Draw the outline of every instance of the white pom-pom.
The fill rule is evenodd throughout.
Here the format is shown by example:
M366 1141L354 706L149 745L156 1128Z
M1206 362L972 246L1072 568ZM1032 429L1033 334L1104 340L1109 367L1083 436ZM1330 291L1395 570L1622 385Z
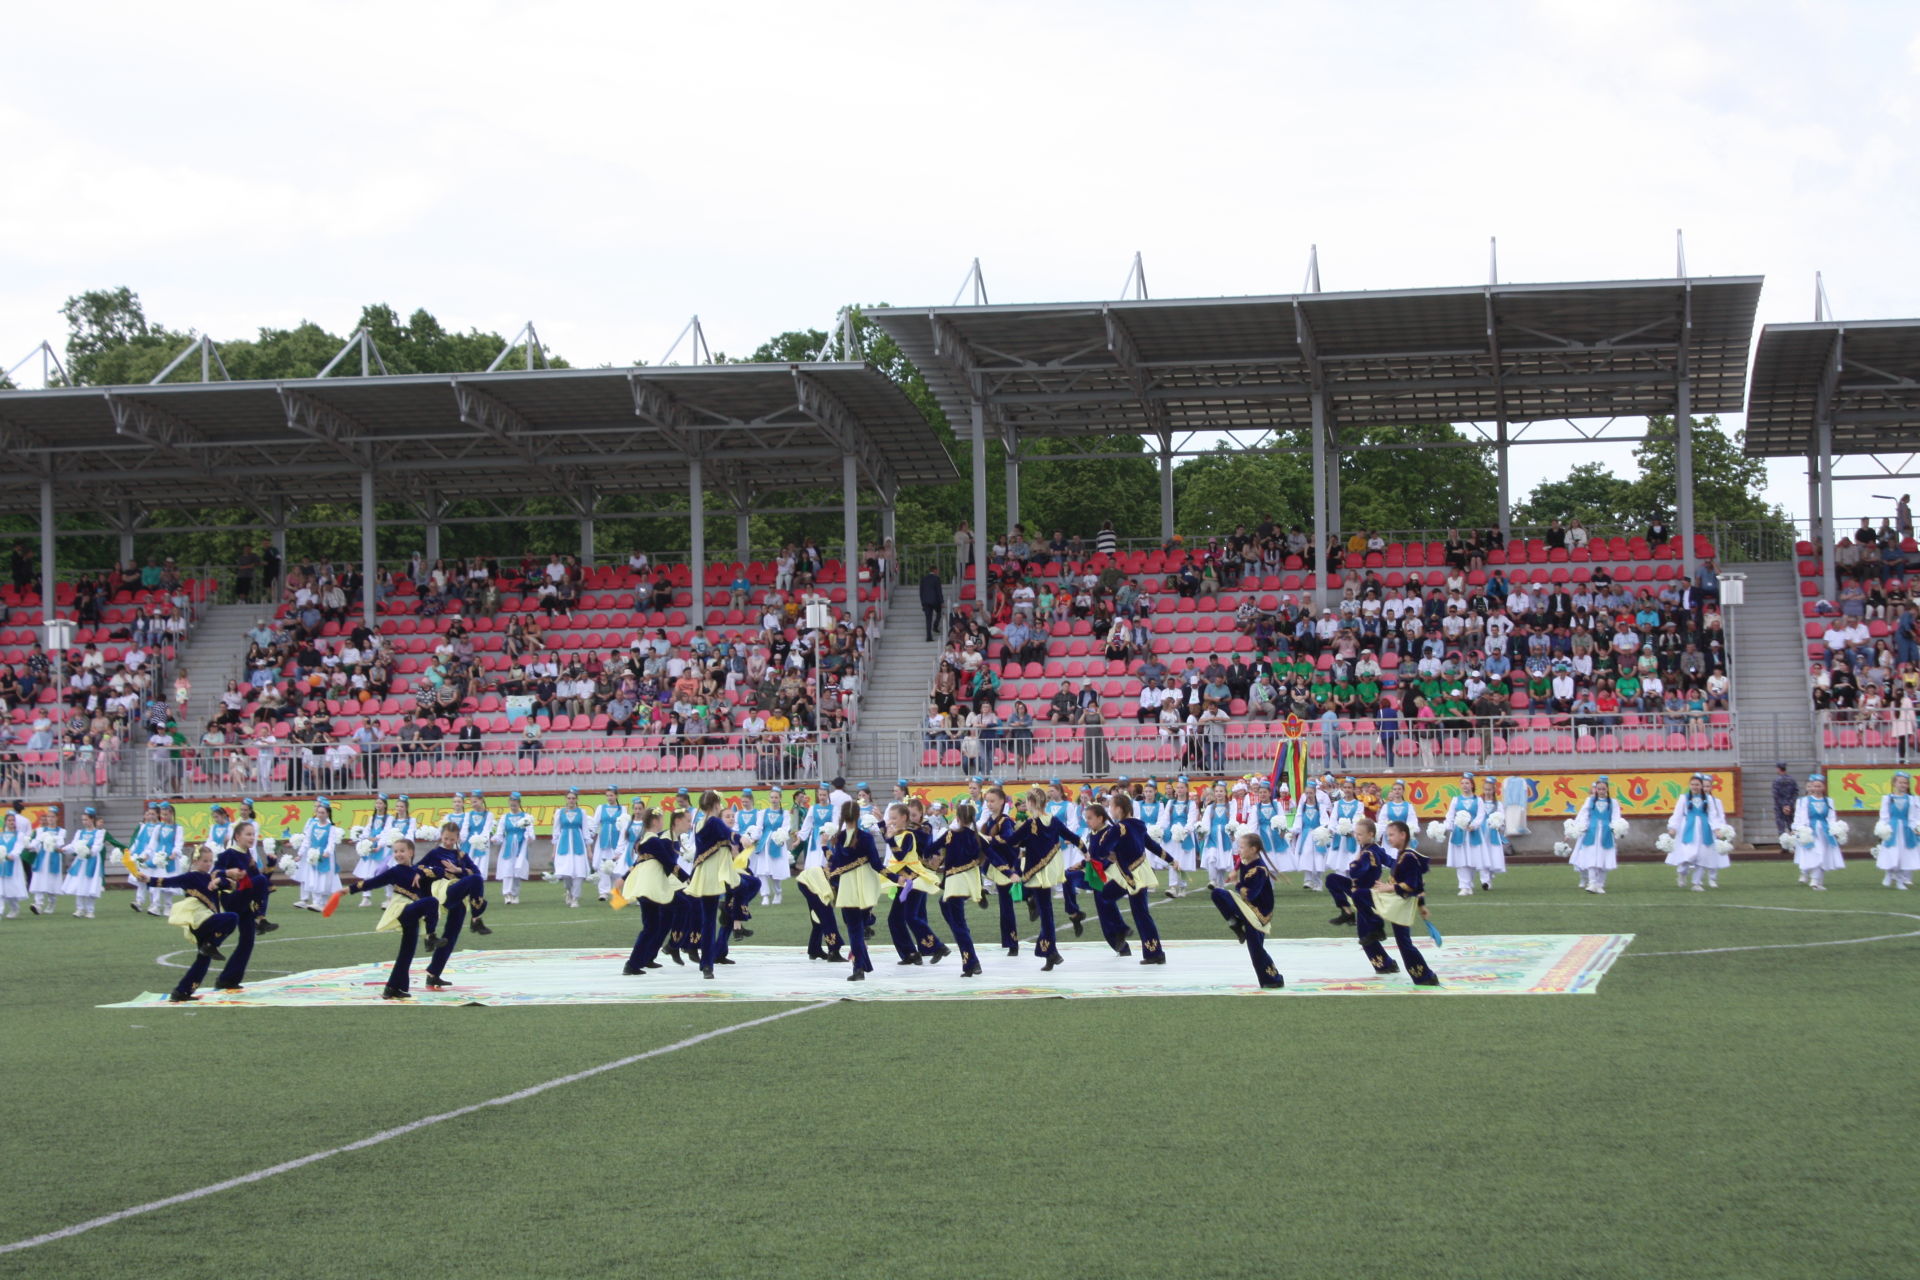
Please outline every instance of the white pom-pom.
M1316 844L1323 848L1331 846L1333 839L1333 832L1329 827L1316 827L1312 833L1312 838Z
M1452 821L1456 828L1464 831L1472 825L1473 819L1471 814L1465 809L1460 809L1453 814Z
M372 855L375 845L373 841L364 837L356 840L355 848L357 853L362 857L368 857Z
M1496 811L1486 826L1486 830L1494 835L1503 836L1508 835L1507 824L1504 814Z
M1257 825L1246 823L1239 823L1234 825L1232 833L1236 840L1246 836L1260 834Z
M352 827L349 834L351 839L356 842L361 841L365 836L367 827L363 824Z
M1893 830L1890 823L1884 820L1876 823L1873 829L1873 835L1883 842L1890 838Z
M279 842L273 837L263 837L258 843L262 849L265 857L270 860L274 857Z
M1354 820L1350 817L1342 816L1335 824L1335 831L1342 836L1347 836L1352 834L1354 830Z
M1564 859L1569 858L1573 850L1572 845L1563 841L1561 842L1555 842L1553 846L1553 852L1556 857Z
M1810 827L1802 826L1796 826L1781 834L1780 840L1783 847L1794 848L1803 845L1810 844L1813 840L1813 833Z
M1586 829L1585 824L1574 818L1569 818L1563 824L1563 833L1568 841L1577 843L1584 835Z
M1675 847L1675 837L1670 833L1662 833L1656 840L1656 849L1663 854L1671 854Z
M1716 840L1730 842L1736 839L1736 832L1730 825L1720 824L1713 828L1712 833Z
M1837 819L1830 822L1828 827L1829 833L1835 844L1843 845L1847 842L1850 832L1846 823Z
M1728 855L1732 852L1734 845L1731 840L1717 840L1713 843L1715 852L1723 856Z
M1435 819L1428 822L1426 830L1429 839L1439 842L1444 842L1447 834L1447 827L1441 820Z
M1611 828L1616 839L1626 836L1631 828L1625 818L1616 816L1612 821Z

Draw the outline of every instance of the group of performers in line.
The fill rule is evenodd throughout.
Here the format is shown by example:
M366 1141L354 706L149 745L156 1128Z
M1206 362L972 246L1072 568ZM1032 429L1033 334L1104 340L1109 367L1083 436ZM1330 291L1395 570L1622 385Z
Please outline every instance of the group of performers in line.
M759 902L777 904L790 877L810 914L809 958L851 965L849 981L865 981L881 901L899 965L937 963L957 949L963 978L984 972L965 909L997 899L1000 946L1020 954L1019 903L1039 926L1031 947L1049 971L1065 961L1056 935L1055 893L1076 937L1085 931L1082 895L1090 895L1099 931L1117 955L1130 955L1137 936L1143 965L1167 963L1149 901L1154 890L1183 897L1188 872L1205 871L1210 893L1265 985L1282 985L1262 942L1270 927L1276 876L1300 872L1305 889L1328 892L1337 909L1331 923L1355 925L1376 972L1399 972L1380 945L1391 926L1408 976L1425 985L1433 977L1407 931L1424 907L1428 858L1414 847L1418 823L1401 781L1383 799L1327 774L1290 804L1256 777L1192 796L1184 778L1165 795L1154 780L1083 788L1077 800L1056 780L1010 799L1004 788L975 777L964 800L925 802L899 780L891 801L877 806L869 788L796 789L790 806L777 786L765 808L747 791L737 812L715 791L662 812L609 788L604 803L588 811L573 791L551 822L554 870L574 908L592 878L602 899L640 905L641 929L624 971L637 976L659 966L661 953L712 978ZM485 935L486 880L498 880L503 902L518 903L536 823L515 792L498 814L474 791L433 816L414 817L408 798L379 796L367 821L345 832L323 796L297 834L264 839L251 801L214 807L208 841L191 854L169 803L154 801L122 856L136 885L133 906L186 928L198 955L172 997L190 1000L227 935L241 936L215 987L238 990L255 935L279 927L265 916L275 870L298 886L297 907L319 910L335 893L386 894L378 930L402 933L401 950L384 996L407 999L409 967L423 931L430 952L427 986L446 987L445 964L465 923ZM17 804L0 818L0 900L6 916L53 911L56 894L74 897L76 917L94 916L111 840L91 807L70 832L47 810L36 827ZM1509 808L1497 779L1468 775L1427 834L1466 897L1505 871ZM1681 888L1707 891L1730 861L1733 833L1707 774L1695 774L1659 842ZM1627 823L1605 777L1598 778L1556 846L1588 892L1602 895ZM1785 836L1805 885L1822 890L1826 873L1842 868L1846 832L1816 772ZM1903 770L1881 803L1874 856L1888 888L1908 889L1920 864L1920 811ZM338 872L339 849L350 840L359 856L351 875ZM938 900L952 946L930 924L929 899Z

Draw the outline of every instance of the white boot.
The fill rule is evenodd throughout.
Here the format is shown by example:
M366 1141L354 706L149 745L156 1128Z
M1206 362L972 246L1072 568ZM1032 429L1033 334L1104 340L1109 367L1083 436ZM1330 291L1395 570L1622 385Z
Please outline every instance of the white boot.
M774 905L780 905L783 900L783 890L784 880L775 879L773 883L773 896L772 900Z
M1815 890L1825 891L1824 878L1825 873L1824 869L1814 869L1808 873L1809 877L1809 887Z
M1593 873L1592 892L1602 895L1606 892L1604 886L1607 874L1606 869L1595 869Z
M1457 896L1472 896L1474 872L1472 868L1466 867L1456 867L1456 873L1458 892Z
M1705 892L1705 869L1696 866L1693 871L1693 882L1690 889L1695 892Z

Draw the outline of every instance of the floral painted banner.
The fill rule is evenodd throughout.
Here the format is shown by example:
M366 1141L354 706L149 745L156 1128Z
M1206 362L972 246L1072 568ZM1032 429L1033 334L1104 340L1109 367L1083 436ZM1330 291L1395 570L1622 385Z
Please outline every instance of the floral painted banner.
M1828 793L1834 800L1836 810L1844 812L1878 812L1881 800L1890 793L1893 775L1900 770L1893 768L1831 767L1826 770Z
M1666 817L1687 789L1690 771L1657 771L1491 774L1503 783L1516 776L1528 783L1528 812L1543 817L1569 816L1576 811L1597 777L1607 776L1628 817ZM1405 783L1408 797L1421 818L1440 817L1461 788L1457 775L1355 774L1362 789L1376 788L1383 797L1395 782ZM311 797L277 797L255 803L267 836L296 833L312 814ZM1859 803L1840 802L1843 809L1875 809L1892 770L1834 770L1833 794L1849 797L1843 777L1855 779ZM365 821L374 808L374 796L337 794L331 798L335 821L348 829ZM189 839L203 839L209 829L211 802L176 802L176 813ZM522 794L523 807L534 815L543 832L567 797L558 791ZM1711 790L1732 814L1739 810L1738 770L1707 770ZM671 810L688 802L677 790L621 788L623 806L640 797L651 807ZM910 784L910 793L927 800L957 801L969 793L965 783ZM438 818L453 808L451 794L411 796L413 813ZM724 790L730 809L769 804L772 789L756 785L748 802L739 790ZM1010 792L1050 780L1040 778L998 779ZM497 812L507 808L507 792L492 792L483 797L487 806ZM891 799L894 784L874 782L872 795L878 804ZM581 791L580 804L590 810L604 801L604 792ZM1195 788L1210 787L1215 778L1192 775L1188 782ZM790 807L796 786L784 790L783 802ZM1094 784L1075 782L1067 785L1073 793ZM1157 779L1163 793L1175 784ZM1216 779L1231 785L1238 777ZM237 812L237 800L226 805ZM132 832L115 832L126 839Z

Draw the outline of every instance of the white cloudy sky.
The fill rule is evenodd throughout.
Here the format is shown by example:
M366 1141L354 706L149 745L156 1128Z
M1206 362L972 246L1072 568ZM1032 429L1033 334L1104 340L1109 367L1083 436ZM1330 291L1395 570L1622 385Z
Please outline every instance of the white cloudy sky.
M10 12L0 100L0 362L60 334L59 302L83 288L131 284L157 319L230 337L309 318L344 333L365 301L432 309L446 324L512 331L528 318L575 364L658 359L695 311L715 348L739 354L782 328L825 325L842 302L947 303L976 254L995 302L1113 297L1139 249L1155 297L1294 291L1316 242L1326 289L1472 284L1486 279L1488 235L1498 235L1502 279L1533 282L1669 275L1679 227L1693 274L1766 274L1761 321L1810 320L1816 268L1841 319L1920 315L1920 9L1903 3L1307 3L635 4L362 4L39 5ZM1804 515L1804 477L1780 463L1771 496ZM1517 452L1517 492L1566 460ZM1842 514L1878 507L1865 483L1843 487Z

